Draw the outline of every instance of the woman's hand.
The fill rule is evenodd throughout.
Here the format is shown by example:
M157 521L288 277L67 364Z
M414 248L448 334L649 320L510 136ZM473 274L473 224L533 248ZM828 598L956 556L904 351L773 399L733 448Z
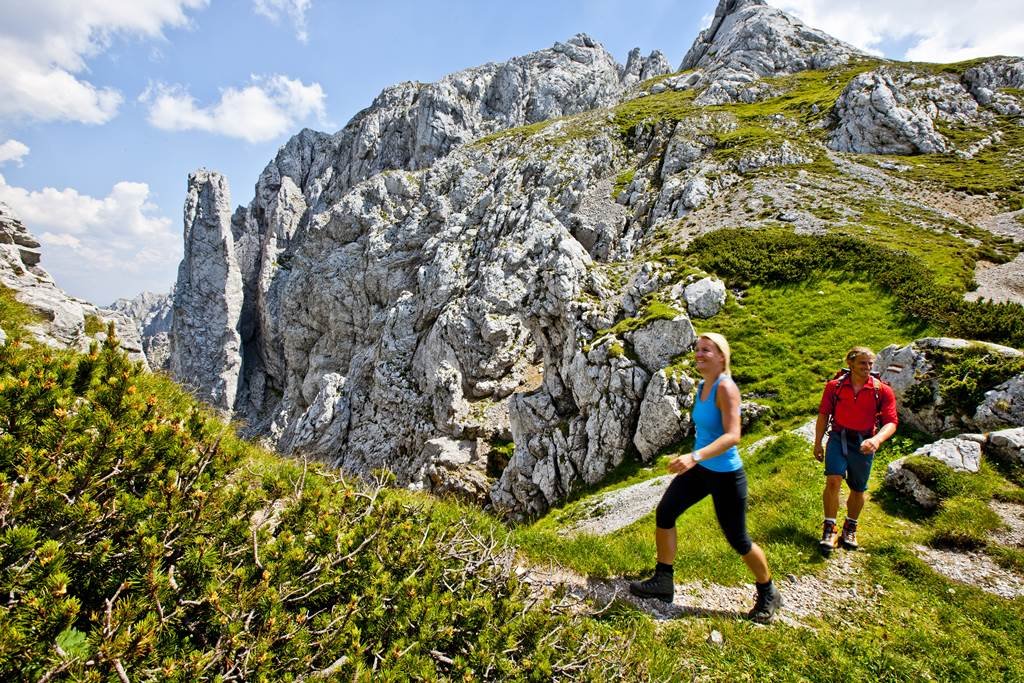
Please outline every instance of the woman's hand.
M674 457L667 463L667 468L670 473L681 474L687 471L696 465L696 461L694 458L692 453L688 453Z

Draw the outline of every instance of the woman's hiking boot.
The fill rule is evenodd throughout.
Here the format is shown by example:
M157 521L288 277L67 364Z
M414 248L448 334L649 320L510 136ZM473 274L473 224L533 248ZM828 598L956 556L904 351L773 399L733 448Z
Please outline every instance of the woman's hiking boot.
M827 555L831 553L838 546L840 539L840 534L834 521L826 520L823 524L823 528L822 537L819 543L820 548L823 553Z
M849 519L845 519L841 535L841 541L844 547L850 550L856 550L858 546L856 534L857 528L857 523Z
M674 596L674 583L673 574L669 571L665 571L660 569L656 569L653 575L648 579L641 581L634 581L629 584L629 589L632 594L642 598L656 598L667 603L672 603Z
M773 583L769 583L767 587L763 588L758 584L755 596L755 605L747 614L748 618L759 623L767 623L771 621L777 611L782 605L782 597L780 591L775 587Z

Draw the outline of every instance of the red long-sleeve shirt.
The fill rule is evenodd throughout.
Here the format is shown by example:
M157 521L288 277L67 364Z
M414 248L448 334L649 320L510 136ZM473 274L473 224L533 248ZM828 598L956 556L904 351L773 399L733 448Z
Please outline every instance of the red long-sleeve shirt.
M881 424L898 424L895 397L891 387L870 375L864 386L855 394L853 388L851 378L848 376L827 382L820 402L819 413L826 416L833 415L833 429L846 429L863 433L874 434L876 429L876 410ZM878 405L876 405L876 385L878 389Z

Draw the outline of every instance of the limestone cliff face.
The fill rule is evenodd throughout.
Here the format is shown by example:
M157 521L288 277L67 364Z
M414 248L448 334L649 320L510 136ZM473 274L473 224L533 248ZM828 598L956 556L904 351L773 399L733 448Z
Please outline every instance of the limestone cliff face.
M394 85L334 136L305 129L286 144L260 176L252 202L231 214L224 178L204 171L191 177L185 219L186 254L175 290L171 367L176 376L284 452L312 455L358 474L387 466L404 484L460 494L517 516L539 514L584 484L596 483L634 451L647 460L685 434L692 381L677 363L696 339L692 318L714 317L726 298L723 284L700 273L681 273L653 244L671 234L680 241L723 225L789 222L808 232L825 231L828 224L803 210L822 195L862 202L865 183L874 197L898 198L908 185L841 156L857 139L879 140L888 110L861 106L864 92L885 85L896 100L941 101L949 113L986 126L996 105L1010 112L1018 99L1004 90L1020 76L1016 60L980 64L933 99L889 65L867 62L838 98L792 117L780 113L758 120L764 140L749 142L750 122L716 103L757 102L780 94L767 78L861 59L861 53L755 0L722 0L712 26L699 37L682 65L692 72L668 76L664 55L632 52L623 67L586 35L503 64L468 69L434 83ZM806 167L820 161L845 170L809 181ZM916 131L896 127L904 138L926 146L930 129L923 123Z
M132 320L119 311L100 308L89 302L71 296L62 290L41 264L42 256L41 245L7 205L0 201L0 285L13 291L16 299L27 306L41 320L28 326L28 330L37 341L54 347L87 350L92 342L105 338L107 322L113 321L123 349L134 359L145 362L140 334ZM103 329L98 332L87 330L87 319L94 321Z

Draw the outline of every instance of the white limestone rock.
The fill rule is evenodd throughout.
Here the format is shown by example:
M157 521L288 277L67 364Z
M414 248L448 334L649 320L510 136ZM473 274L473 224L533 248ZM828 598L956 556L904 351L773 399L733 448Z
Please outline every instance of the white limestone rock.
M644 368L653 373L667 366L673 358L690 350L696 341L696 334L689 318L683 313L670 320L654 320L642 328L626 333L625 337Z
M26 330L39 342L50 346L86 351L94 341L102 342L106 337L107 323L114 322L121 349L133 360L144 362L141 340L133 323L119 312L100 308L91 303L72 296L63 291L41 264L40 244L6 204L0 202L0 285L13 290L15 298L39 317L40 321L26 325ZM86 334L86 320L100 324L101 332Z
M984 447L985 453L1010 463L1024 465L1024 426L992 432L988 435L988 440Z
M1014 377L991 390L986 392L983 403L979 405L973 417L972 424L979 429L996 429L1008 426L1024 426L1024 374Z
M691 426L689 410L693 403L694 381L684 373L659 370L653 376L647 387L640 408L639 418L633 442L644 461L649 461L663 448L679 440L689 433Z
M173 315L173 294L160 294L144 292L131 299L119 299L110 305L109 309L123 314L133 322L141 339L142 349L150 368L154 370L168 370L170 359L170 342L171 322Z
M687 285L683 291L683 296L685 300L687 309L691 317L705 319L715 316L724 306L726 299L726 288L724 282L716 278L709 276Z
M1016 57L999 57L984 62L968 69L964 73L963 80L978 103L991 108L1001 115L1008 116L1020 116L1024 111L1024 102L1018 97L1002 91L1009 88L1016 89L1024 89L1024 58Z
M710 27L701 32L684 58L679 70L698 69L699 76L690 87L707 87L697 99L697 103L709 105L735 101L754 101L771 93L765 84L755 83L759 78L793 73L809 69L825 69L845 63L855 56L865 56L863 52L820 31L806 26L797 19L758 0L720 0Z
M911 455L929 457L956 471L974 473L978 472L982 455L982 445L985 441L985 436L977 434L963 434L954 438L941 440L920 448ZM906 457L891 462L887 468L885 482L887 486L909 497L926 509L934 509L939 503L938 497L907 464Z
M424 447L422 458L428 462L425 479L429 484L429 488L435 495L451 495L476 505L482 505L488 500L490 484L487 474L487 453L489 449L482 440L456 440L446 437L439 437L427 441Z
M934 509L940 503L937 495L923 483L916 473L906 466L906 458L900 458L891 462L887 468L885 478L885 485L891 489L909 498L925 509Z
M975 124L985 121L976 101L959 81L952 74L932 75L896 67L884 66L877 70L860 74L851 81L837 100L835 108L838 124L828 143L832 150L847 152L885 154L941 153L952 150L950 142L935 129L935 121L939 119L949 122Z
M226 179L220 174L202 169L190 175L184 218L184 256L180 265L174 296L170 369L176 379L193 390L200 399L223 411L234 409L241 364L239 322L242 306L242 278L234 252L229 191Z
M645 59L641 55L640 48L635 48L630 51L625 65L620 72L620 83L627 88L651 78L670 73L672 69L665 55L660 50L654 50Z

